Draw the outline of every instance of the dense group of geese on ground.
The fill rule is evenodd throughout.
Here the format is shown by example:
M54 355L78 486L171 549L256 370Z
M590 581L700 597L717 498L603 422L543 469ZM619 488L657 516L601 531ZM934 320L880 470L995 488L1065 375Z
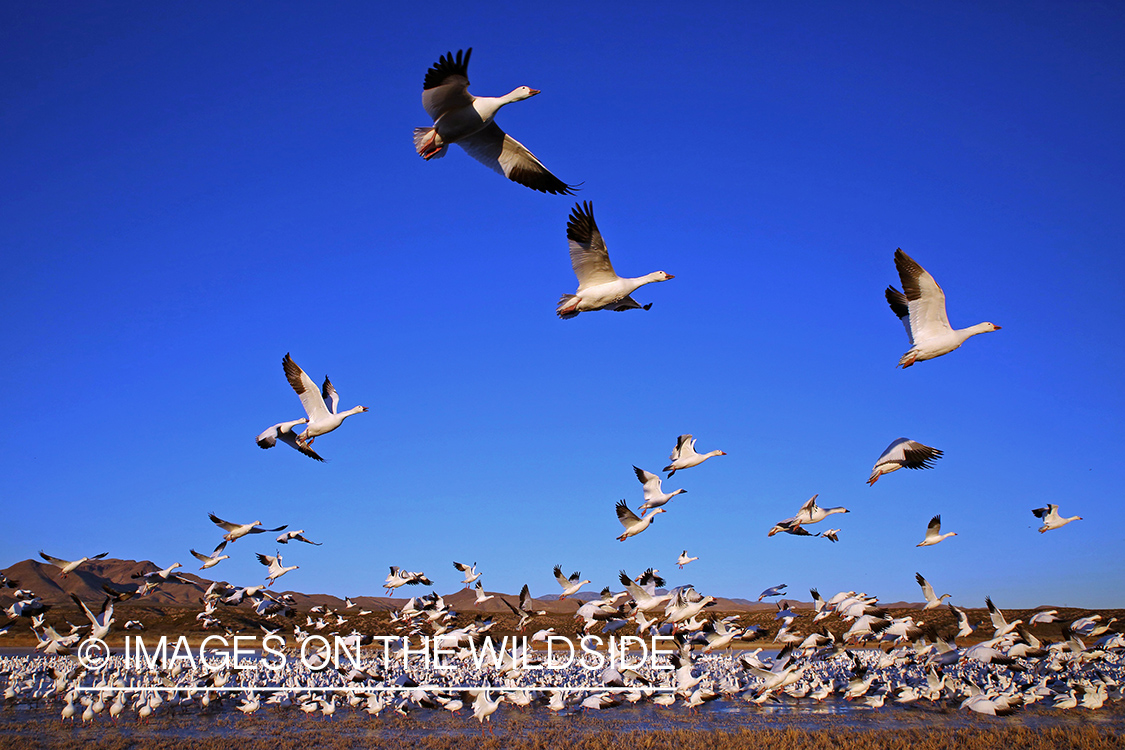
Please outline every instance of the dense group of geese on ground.
M1107 700L1120 700L1125 679L1125 639L1095 618L1068 623L1061 641L1047 644L1028 629L1049 619L1009 623L988 599L994 632L989 640L963 649L954 642L974 630L962 610L948 604L959 625L952 638L910 617L893 619L866 594L844 591L826 601L813 589L814 610L809 626L832 615L852 624L839 640L825 627L800 629L805 616L779 603L774 643L781 651L771 659L757 651L736 656L719 653L739 641L767 637L761 629L739 627L736 616L717 620L703 615L716 601L686 585L661 593L664 581L651 569L635 579L621 571L622 591L583 602L576 615L584 634L665 634L674 638L674 653L660 664L669 668L587 669L578 666L551 672L555 688L536 683L544 672L528 673L524 660L543 657L512 647L491 667L475 668L470 652L496 623L481 617L455 628L457 616L437 593L411 599L390 619L400 633L399 650L411 635L428 634L459 651L447 673L400 662L312 673L295 660L287 674L163 666L148 672L127 671L116 656L104 672L85 672L66 656L83 637L103 638L112 631L114 601L147 594L167 581L186 581L173 566L133 576L144 581L135 593L106 588L107 597L98 614L73 596L89 623L63 634L45 622L45 609L32 592L20 590L7 615L31 618L42 655L0 657L6 702L62 703L62 719L117 718L128 710L140 717L190 707L214 711L231 702L226 686L243 692L236 709L248 715L268 707L333 714L342 695L348 707L371 713L471 709L482 723L504 702L565 712L649 701L666 707L678 702L692 709L719 697L756 703L841 697L879 707L886 702L955 704L982 714L1005 714L1027 704L1045 702L1058 708L1098 708ZM427 161L446 155L450 143L515 182L543 193L573 195L575 187L554 176L527 148L500 129L493 119L502 107L541 93L524 85L501 97L477 97L468 93L470 50L443 55L424 75L422 104L434 125L414 129L415 150ZM559 300L555 313L566 320L586 311L650 309L631 297L642 286L675 278L662 270L631 278L617 276L588 200L573 207L566 226L570 260L579 288ZM974 335L1001 329L990 322L955 330L948 321L944 292L929 273L899 248L893 255L903 291L888 286L886 300L907 331L910 347L897 363L903 368L953 352ZM255 438L263 450L282 442L313 460L324 461L312 444L367 407L339 411L339 395L327 375L320 387L286 354L282 360L284 375L300 401L306 416L276 423ZM222 628L221 607L248 604L263 619L294 615L293 598L266 589L298 565L284 566L281 554L258 554L267 571L266 586L233 587L215 583L206 592L198 619L205 629ZM683 489L664 493L660 476L633 465L644 492L639 517L622 499L616 507L624 541L645 531ZM899 469L930 469L943 451L899 437L877 459L867 483ZM189 550L208 570L228 558L225 547L248 535L281 532L277 544L299 541L316 546L299 531L227 522L212 514L210 520L226 532L211 554ZM796 514L775 524L767 534L813 535L804 528L849 510L841 507L821 508L815 494ZM692 434L680 435L665 471L669 478L725 452L697 453ZM516 606L504 599L524 630L545 611L538 609L525 583ZM384 584L388 593L407 585L432 585L427 575L392 566ZM344 625L348 618L321 606L309 612L305 626L319 631ZM579 595L591 581L553 569L562 599ZM466 587L475 583L475 606L489 600L476 567L454 562ZM1033 511L1043 522L1040 532L1057 529L1081 517L1062 518L1054 504ZM940 532L940 515L934 515L919 546L931 546L957 534ZM64 577L95 557L68 561L40 553ZM916 574L929 610L945 604L925 578ZM299 626L284 637L292 648L310 635ZM783 584L763 591L759 599L783 596ZM814 535L837 542L839 528ZM684 550L677 562L680 568L696 559ZM546 640L550 629L536 631L531 642ZM354 629L349 637L362 644L367 639ZM1101 636L1091 647L1080 639Z

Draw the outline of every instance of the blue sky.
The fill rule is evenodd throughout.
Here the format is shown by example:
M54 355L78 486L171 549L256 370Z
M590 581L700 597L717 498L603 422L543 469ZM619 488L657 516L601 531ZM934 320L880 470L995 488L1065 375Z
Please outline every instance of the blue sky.
M301 4L7 3L0 11L0 185L0 249L8 282L0 306L6 367L3 566L45 551L66 558L98 553L192 567L187 548L212 549L220 534L206 515L301 528L324 547L284 547L290 588L347 595L378 593L389 564L427 572L442 592L460 587L451 561L478 562L489 590L555 593L552 565L580 571L599 588L651 565L706 593L748 597L783 581L796 593L861 589L887 600L917 599L916 570L959 604L1122 606L1123 359L1125 11L1114 4L713 4L701 10L667 2L614 10L583 3L537 9L495 4L487 17L465 17L463 5ZM582 182L619 273L638 276L660 268L677 277L635 294L651 311L555 318L556 299L575 290L564 231L573 198L538 194L495 175L458 150L427 164L412 151L411 128L429 123L419 101L424 72L444 52L472 46L471 92L495 96L526 84L544 93L504 109L496 120L566 182ZM944 286L955 327L988 320L1004 327L943 358L896 370L908 342L883 298L901 246ZM303 415L279 363L287 351L316 381L330 374L346 406L370 407L315 444L329 462L321 466L284 447L261 452L252 438L269 424ZM619 544L615 502L641 502L631 465L659 470L681 432L728 453L665 483L687 489L644 534ZM847 506L838 543L765 534L816 492L823 506ZM882 448L902 435L945 450L935 469L864 482ZM231 544L232 559L207 572L244 585L265 577L252 553L275 550L271 537ZM1086 520L1041 536L1030 510L1052 502ZM958 536L930 549L915 548L935 512ZM673 562L683 548L702 558L680 573Z

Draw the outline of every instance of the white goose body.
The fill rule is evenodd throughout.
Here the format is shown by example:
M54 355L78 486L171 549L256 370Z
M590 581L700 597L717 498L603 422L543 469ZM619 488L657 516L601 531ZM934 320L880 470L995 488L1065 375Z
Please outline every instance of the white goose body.
M662 479L657 475L634 466L633 466L636 476L643 486L644 502L639 508L643 515L645 511L663 506L678 494L687 493L683 488L666 494L662 490Z
M619 277L612 266L604 240L596 224L590 202L583 202L572 209L567 226L570 257L573 270L579 282L575 295L562 295L556 309L557 316L564 319L572 318L582 312L601 310L623 311L633 309L649 309L651 304L642 306L630 297L635 290L646 284L668 280L675 277L663 271L656 271L640 277L630 278Z
M893 311L903 323L912 346L900 359L899 366L903 368L911 366L914 362L936 358L957 349L970 337L982 333L1000 330L1000 326L987 322L963 329L953 329L948 321L944 292L931 275L901 250L897 248L894 258L904 293L889 286L885 293L886 298Z
M1076 516L1065 518L1060 516L1058 512L1058 506L1054 504L1049 504L1044 508L1036 509L1032 511L1035 516L1043 520L1043 525L1037 530L1041 533L1060 528L1075 520L1083 520L1081 516Z
M326 434L337 429L348 416L368 411L367 407L357 406L343 412L338 412L339 394L326 376L322 389L318 390L311 379L291 358L288 352L283 359L283 367L288 381L299 397L308 417L308 426L296 439L299 444L306 447L318 436Z
M935 545L948 538L958 534L954 532L941 533L941 517L939 513L933 517L928 524L926 534L922 542L919 543L915 546L922 547Z
M678 437L676 446L669 458L671 463L663 469L671 477L677 471L697 466L713 456L728 455L723 451L717 450L704 454L697 453L694 448L696 441L690 433Z
M434 122L433 126L414 128L413 140L417 153L428 161L445 155L450 144L457 143L473 158L511 180L535 190L552 194L573 194L574 186L567 185L550 172L527 148L507 134L493 121L496 115L505 105L533 97L542 92L523 85L500 97L476 97L468 92L467 70L472 47L454 56L451 52L444 55L426 73L422 98L424 108Z

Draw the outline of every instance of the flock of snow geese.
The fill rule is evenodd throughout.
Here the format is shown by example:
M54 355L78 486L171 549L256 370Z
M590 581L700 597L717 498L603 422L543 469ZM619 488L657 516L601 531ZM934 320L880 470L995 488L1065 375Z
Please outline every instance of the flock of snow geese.
M1107 699L1120 700L1125 682L1125 639L1096 616L1065 624L1063 640L1045 644L1029 628L1052 621L1052 611L1009 623L988 599L994 633L978 645L962 648L954 642L974 632L967 617L917 573L927 610L948 605L960 627L952 638L911 617L892 619L873 596L849 591L825 600L813 589L814 612L801 615L778 603L777 656L720 653L738 642L769 637L763 629L739 627L736 616L718 620L700 616L716 601L686 585L661 594L664 581L651 569L635 579L621 571L622 593L606 587L597 598L583 603L576 614L584 634L638 633L671 635L676 647L664 670L571 668L552 673L555 686L532 685L543 674L526 668L543 656L515 643L490 666L473 665L470 652L496 623L479 615L469 624L454 627L458 615L436 594L413 598L391 617L401 651L410 635L429 634L461 652L448 660L453 671L439 672L406 659L376 668L309 671L299 664L285 673L161 665L142 673L127 671L117 655L104 672L88 672L67 656L83 637L104 638L112 631L114 601L144 596L168 581L185 581L175 565L140 575L135 593L106 587L107 597L98 615L73 596L89 623L64 635L45 622L44 608L32 591L18 590L9 617L30 617L44 656L0 656L5 701L63 701L62 717L90 721L103 712L113 718L130 709L143 719L158 711L191 706L219 710L232 689L245 691L236 709L249 715L268 706L331 714L337 710L338 687L347 685L346 705L377 716L383 711L458 710L471 704L474 717L483 722L505 701L517 706L542 705L557 713L650 701L666 707L678 701L692 709L717 698L741 699L758 704L792 699L842 697L869 705L954 702L979 713L1004 714L1031 703L1046 701L1058 708L1099 708ZM451 143L516 183L547 194L572 195L575 188L556 177L524 146L500 129L494 119L501 108L540 93L524 85L501 97L476 97L468 93L470 50L443 55L424 75L423 106L434 125L414 130L415 150L427 161L445 156ZM588 201L574 206L567 225L570 259L579 287L559 300L556 313L563 320L590 311L649 309L631 297L643 285L675 278L662 270L631 279L617 276ZM947 319L944 291L926 270L900 249L893 255L903 291L888 286L885 299L904 326L911 346L897 363L903 368L950 353L974 335L1001 329L990 322L955 330ZM320 388L287 353L282 360L283 371L306 415L270 426L255 439L264 450L281 442L312 459L325 461L312 444L367 408L339 409L340 396L327 376ZM256 554L268 573L263 586L211 585L197 619L204 629L221 629L220 607L247 604L266 619L294 615L292 597L268 591L274 582L299 566L284 566L281 554ZM624 541L645 531L683 489L665 492L659 475L633 465L644 492L639 516L622 500L615 505ZM899 437L877 459L867 483L899 469L930 469L943 451ZM282 532L275 542L315 544L298 531L229 522L210 514L211 521L226 533L210 555L190 549L206 570L229 558L227 545L249 535ZM815 495L792 516L776 523L768 532L838 540L839 528L813 535L805 528L849 509L821 508ZM667 478L725 454L721 449L699 454L692 434L680 435L666 467ZM316 606L307 616L306 629L340 628L356 604L349 599L340 613ZM388 593L406 585L433 585L427 575L392 566L384 584ZM524 584L517 606L503 600L519 620L520 631L542 615ZM574 597L591 582L554 566L561 598ZM477 606L489 600L476 567L455 562L465 587L475 584ZM1060 516L1056 504L1033 511L1048 532L1080 518ZM934 515L919 546L932 546L957 534L941 532L941 515ZM39 553L64 576L105 554L69 561ZM852 624L840 639L816 623L832 615ZM288 644L301 644L311 633L297 625ZM758 600L784 595L783 584L764 591ZM680 568L698 559L684 550L676 562ZM892 650L847 647L893 643ZM543 641L553 630L536 631L531 642ZM346 637L369 643L369 638L354 630ZM801 619L811 619L807 633L794 626ZM0 588L17 586L0 575ZM1083 638L1101 637L1088 648Z

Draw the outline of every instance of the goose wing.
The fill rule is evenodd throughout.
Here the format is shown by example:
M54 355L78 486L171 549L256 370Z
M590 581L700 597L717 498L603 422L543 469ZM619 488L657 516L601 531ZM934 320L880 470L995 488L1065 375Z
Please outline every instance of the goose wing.
M694 453L693 447L694 443L692 434L686 434L678 437L676 446L670 456L670 460L675 461L682 457L685 457Z
M189 549L190 554L191 554L195 557L202 562L209 562L213 556L208 555L200 553L193 549Z
M493 120L476 133L455 141L473 158L511 180L534 190L546 193L572 195L575 187L565 183L550 172L526 147L503 131Z
M567 224L567 235L572 266L579 283L579 292L589 287L618 280L609 258L606 246L594 219L591 203L584 201L573 208Z
M923 594L927 601L933 601L936 597L935 593L931 585L920 573L916 573L916 580L920 586Z
M553 570L554 576L558 582L564 589L568 588L569 584L568 579L564 576L560 565L556 565Z
M639 468L634 465L633 467L638 480L647 487L650 482L655 482L655 487L658 489L661 481L658 476L647 471Z
M331 413L336 415L338 406L339 397L337 392L326 375L321 391L322 397Z
M60 568L70 564L72 561L63 560L49 555L40 550L39 554L44 560Z
M210 513L209 518L213 523L228 532L241 528L241 525L222 520L212 513Z
M905 295L897 290L893 286L889 286L885 292L886 298L892 310L900 320L904 326L911 345L915 342L910 326L910 321L908 301Z
M435 122L445 113L472 105L473 97L466 91L469 84L467 76L467 68L473 48L469 48L463 52L459 50L455 57L451 51L441 56L438 61L427 70L424 80L424 88L422 99L424 109Z
M326 461L313 449L306 444L299 442L295 433L288 431L280 434L280 438L288 445L303 454L320 462Z
M932 517L927 527L926 534L927 538L939 536L940 535L941 521L941 516L939 514Z
M311 379L291 358L288 352L283 359L283 367L288 381L299 397L310 421L317 421L327 418L330 414L320 391Z
M1042 519L1046 518L1057 511L1057 505L1049 504L1045 507L1032 510L1032 513L1037 517Z
M621 500L616 506L617 517L624 527L627 529L641 520L627 506L625 500Z
M948 332L952 330L947 318L945 298L944 292L931 275L900 249L896 249L894 259L909 307L909 322L913 340L926 338Z

